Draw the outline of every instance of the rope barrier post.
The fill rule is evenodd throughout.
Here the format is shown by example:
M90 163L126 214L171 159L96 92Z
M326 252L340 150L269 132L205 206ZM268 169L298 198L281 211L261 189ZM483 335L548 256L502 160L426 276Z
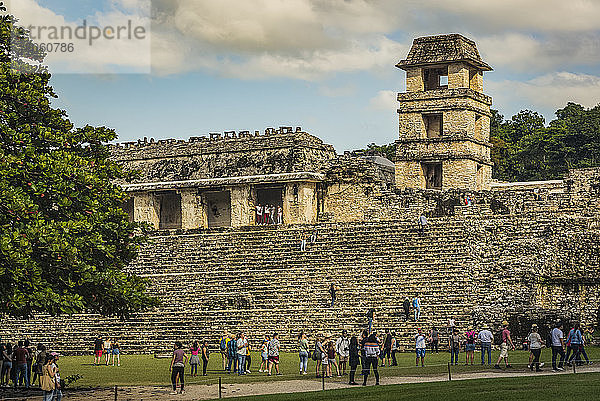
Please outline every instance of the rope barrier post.
M322 378L322 391L325 391L325 376L323 373Z
M118 399L118 389L117 385L115 385L114 390L114 400L117 401Z
M223 398L222 397L222 379L219 375L218 387L219 386L218 392L219 396L219 399Z
M452 380L451 375L451 365L449 361L448 364L448 380L450 381Z

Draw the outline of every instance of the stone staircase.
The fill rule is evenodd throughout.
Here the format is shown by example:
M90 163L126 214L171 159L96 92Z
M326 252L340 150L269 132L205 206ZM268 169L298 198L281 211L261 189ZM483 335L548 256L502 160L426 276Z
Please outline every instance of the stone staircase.
M152 283L150 291L163 301L157 310L137 314L125 321L85 314L61 318L39 316L27 321L4 320L0 333L3 339L29 338L35 342L41 341L64 353L90 353L95 333L119 339L125 352L163 352L171 348L175 340L189 341L207 339L215 348L223 330L245 330L255 346L266 333L278 332L284 349L295 350L299 331L306 331L311 341L319 330L337 335L344 328L355 334L367 325L365 314L372 306L375 310L375 329L389 328L396 331L401 346L412 347L412 337L418 328L445 327L450 317L454 317L459 325L468 325L471 310L469 269L472 263L464 223L457 219L431 219L427 233L422 237L414 223L401 221L321 224L313 226L296 226L279 228L259 227L242 230L209 231L179 234L158 232L129 268L131 272L148 277ZM405 321L402 305L405 295L411 299L418 294L421 300L422 316L419 322ZM330 307L329 286L333 281L339 288L335 307ZM316 243L308 241L305 252L300 250L300 241L316 230Z

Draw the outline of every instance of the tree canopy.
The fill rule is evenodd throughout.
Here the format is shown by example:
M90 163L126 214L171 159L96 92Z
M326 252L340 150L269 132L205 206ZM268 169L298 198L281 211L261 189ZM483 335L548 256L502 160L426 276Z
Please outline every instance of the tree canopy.
M120 187L114 184L115 180L128 178L119 165L110 160L106 143L116 137L115 131L104 127L73 127L65 111L51 107L51 99L57 97L50 84L51 75L42 63L45 55L30 39L27 31L18 25L12 15L2 15L0 21L0 314L27 316L39 312L54 314L89 312L122 316L154 305L158 302L146 293L147 281L123 270L136 256L138 247L146 239L142 225L131 222L121 207L127 196Z

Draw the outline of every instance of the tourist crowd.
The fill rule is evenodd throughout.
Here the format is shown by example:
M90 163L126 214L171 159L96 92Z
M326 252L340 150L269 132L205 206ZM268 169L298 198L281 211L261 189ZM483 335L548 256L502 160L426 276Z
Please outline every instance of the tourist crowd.
M281 206L276 206L269 204L263 205L259 203L256 207L256 221L255 221L257 225L279 225L283 224L283 211Z
M43 401L60 401L62 398L62 391L63 383L61 380L58 363L59 359L59 354L55 352L48 352L45 346L41 343L33 348L28 340L19 341L14 348L12 343L4 343L0 344L0 351L1 355L0 366L0 386L9 386L11 381L15 389L19 386L27 388L34 386L37 380L40 387L43 391Z

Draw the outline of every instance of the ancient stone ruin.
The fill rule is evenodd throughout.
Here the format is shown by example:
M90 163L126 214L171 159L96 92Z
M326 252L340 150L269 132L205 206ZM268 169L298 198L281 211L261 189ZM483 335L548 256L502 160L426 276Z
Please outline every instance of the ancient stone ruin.
M366 310L375 308L375 329L394 328L402 345L411 346L416 327L445 327L452 317L460 328L489 326L493 328L507 318L517 338L526 334L532 320L544 326L557 319L579 320L585 325L598 325L600 272L600 169L573 170L562 180L503 184L491 180L489 131L491 98L483 94L483 72L492 70L480 57L474 42L458 34L416 38L407 57L396 65L407 73L407 92L398 94L399 134L395 164L380 156L353 157L337 155L333 147L297 127L268 128L263 132L231 131L183 140L146 140L111 147L112 157L127 168L142 171L136 182L120 183L131 196L124 207L133 220L149 222L155 230L149 243L128 270L152 280L151 291L162 299L162 306L124 320L90 315L55 318L53 325L41 325L41 318L24 321L4 320L0 335L8 340L26 337L51 344L63 352L90 352L95 332L119 339L125 352L159 352L170 349L174 340L207 339L214 347L223 330L245 330L254 344L266 333L278 332L284 348L295 349L297 333L304 330L312 340L318 331L339 332L343 327L355 333L366 326ZM420 297L423 317L417 322L406 320L401 306L404 298ZM262 224L255 214L261 204L281 211L281 224ZM331 308L328 288L332 282L339 287L336 303ZM429 225L422 235L416 223L418 215L427 216Z

